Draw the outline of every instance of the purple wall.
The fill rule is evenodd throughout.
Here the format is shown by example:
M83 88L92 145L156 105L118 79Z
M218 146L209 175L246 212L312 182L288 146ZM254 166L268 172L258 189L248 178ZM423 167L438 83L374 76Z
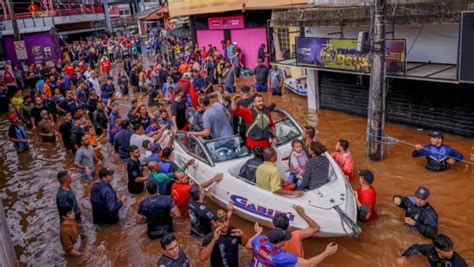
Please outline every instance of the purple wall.
M28 65L33 64L44 64L49 61L56 62L58 58L62 58L62 55L58 37L56 31L52 30L47 32L24 34L22 34L22 38L25 42L26 47L28 56L28 60L27 61ZM11 60L14 65L21 67L16 55L14 47L14 38L13 35L3 36L3 42L6 60Z

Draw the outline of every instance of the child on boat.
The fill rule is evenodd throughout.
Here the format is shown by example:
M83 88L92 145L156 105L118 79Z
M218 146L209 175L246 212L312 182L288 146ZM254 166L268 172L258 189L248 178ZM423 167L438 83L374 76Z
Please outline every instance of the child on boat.
M306 165L308 158L303 148L304 144L302 140L297 139L292 141L292 145L293 151L291 152L289 160L290 174L288 178L288 182L295 184L296 187L299 187L301 185Z

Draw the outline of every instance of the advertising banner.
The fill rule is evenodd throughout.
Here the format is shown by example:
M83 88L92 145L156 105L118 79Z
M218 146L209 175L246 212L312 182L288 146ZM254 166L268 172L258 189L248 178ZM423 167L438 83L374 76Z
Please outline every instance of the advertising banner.
M347 70L366 73L370 72L372 60L371 53L357 52L357 39L346 39L318 38L305 37L297 39L297 64L315 65L316 67ZM387 73L392 74L403 74L405 71L405 40L386 40L386 61Z
M14 41L15 53L16 51L17 59L20 60L24 60L28 59L27 51L26 48L25 41Z
M240 29L244 28L244 19L242 15L238 16L234 16L220 17L208 18L208 26L210 30L234 29Z

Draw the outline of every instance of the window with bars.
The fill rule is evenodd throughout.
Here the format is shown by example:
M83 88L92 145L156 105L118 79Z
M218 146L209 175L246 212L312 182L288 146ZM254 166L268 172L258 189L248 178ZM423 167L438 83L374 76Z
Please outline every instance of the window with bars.
M283 58L287 59L290 58L290 50L291 50L289 37L289 33L288 28L278 28L277 31L278 40L280 44L280 50L281 48Z

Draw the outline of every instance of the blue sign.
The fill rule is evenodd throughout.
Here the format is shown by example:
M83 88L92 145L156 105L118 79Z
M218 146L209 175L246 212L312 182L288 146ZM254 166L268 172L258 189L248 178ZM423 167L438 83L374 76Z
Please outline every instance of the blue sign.
M237 195L231 195L231 199L234 204L234 206L238 207L244 210L262 217L263 217L271 219L277 214L282 213L288 214L287 215L290 221L294 221L295 216L293 213L289 212L282 212L275 209L269 208L251 203L247 198Z

